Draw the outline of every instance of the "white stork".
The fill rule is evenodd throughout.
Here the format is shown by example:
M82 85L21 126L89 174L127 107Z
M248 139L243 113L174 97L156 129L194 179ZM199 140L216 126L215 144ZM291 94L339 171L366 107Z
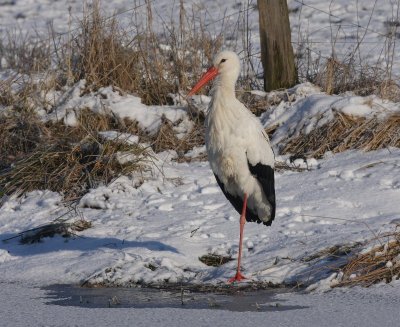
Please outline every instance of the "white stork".
M242 250L243 228L246 220L263 224L269 226L274 218L275 212L274 163L274 155L267 136L258 118L253 115L235 96L235 85L240 73L240 60L234 52L228 51L222 51L215 58L212 66L189 93L188 97L194 94L203 87L206 83L215 78L212 90L212 97L205 122L206 130L205 139L209 162L218 184L227 198L236 210L241 213L240 222L240 233L238 261L236 275L228 282L240 281L245 278L240 271L240 266Z

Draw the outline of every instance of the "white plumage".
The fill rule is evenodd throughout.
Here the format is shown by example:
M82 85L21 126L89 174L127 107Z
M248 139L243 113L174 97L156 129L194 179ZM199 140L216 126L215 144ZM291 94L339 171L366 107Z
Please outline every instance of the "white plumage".
M268 201L267 196L263 190L263 186L257 175L250 173L249 164L255 166L259 164L274 169L274 155L267 136L258 118L253 115L235 96L235 84L240 72L240 60L234 52L224 51L217 55L214 61L214 67L218 67L219 72L215 80L212 91L212 99L206 119L206 144L209 162L214 173L224 186L223 191L235 197L240 197L243 201L244 193L248 194L248 209L254 212L262 222L268 223L273 217L275 203Z
M267 136L260 122L235 96L235 85L240 73L240 60L234 52L228 51L223 51L216 56L212 66L188 94L188 97L196 92L209 81L215 78L212 90L212 100L210 104L205 123L206 127L206 147L210 164L219 185L227 198L238 212L242 212L241 223L237 275L230 281L238 281L245 278L240 272L240 261L244 220L253 221L270 225L275 215L274 161L274 155Z

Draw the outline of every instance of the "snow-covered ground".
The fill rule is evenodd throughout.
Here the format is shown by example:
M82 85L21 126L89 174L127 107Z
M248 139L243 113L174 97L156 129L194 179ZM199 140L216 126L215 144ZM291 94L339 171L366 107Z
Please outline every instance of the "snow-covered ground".
M137 179L144 176L122 176L109 185L93 189L80 200L76 213L71 220L83 217L92 223L94 227L79 233L79 237L67 240L61 237L49 238L38 244L21 245L16 238L0 244L1 280L34 282L40 284L88 282L98 284L125 286L137 283L216 283L226 281L235 268L234 260L218 268L208 267L199 261L199 257L211 253L235 258L237 251L238 215L221 192L207 162L178 163L172 160L177 154L173 151L154 154L156 165L141 186ZM350 247L364 243L383 232L393 231L398 223L398 201L400 194L400 149L392 148L372 152L350 151L335 155L327 153L323 159L298 159L294 164L308 169L302 172L276 171L277 217L271 228L251 223L246 225L243 267L246 274L252 281L280 283L303 282L311 288L327 288L336 281L335 265L319 256L312 260L305 259L321 251L337 245ZM287 135L298 135L300 128L306 132L333 119L333 110L359 115L383 117L399 110L397 104L369 97L341 96L327 96L309 84L301 84L289 91L296 99L290 103L281 103L260 118L266 126L279 125L271 141L277 148ZM151 133L157 130L163 114L173 122L180 122L175 127L179 133L187 132L191 125L184 107L144 106L137 97L127 95L123 96L107 87L95 93L80 95L79 91L70 92L70 98L61 97L63 105L42 119L63 119L66 124L75 124L75 114L83 107L96 111L105 107L116 115L136 119L141 127ZM21 232L50 222L67 212L60 195L49 191L35 191L18 198L3 198L0 214L0 239L6 239ZM138 137L128 135L120 138L137 143ZM108 137L119 137L117 132L102 133ZM193 150L194 155L204 151L204 146ZM277 161L285 161L291 165L287 157L277 157ZM208 101L207 96L198 97L194 100ZM74 87L79 90L84 84L83 80ZM336 266L344 262L338 259Z
M399 208L400 190L400 149L390 148L372 152L350 151L335 155L328 153L321 159L296 160L295 164L307 169L303 171L276 171L277 216L271 227L249 223L245 225L245 242L243 272L253 282L291 283L304 282L311 294L278 294L275 301L306 308L276 312L260 313L229 313L225 311L212 311L165 309L112 309L112 315L102 309L87 309L45 305L45 291L34 287L56 284L79 284L83 282L113 286L127 286L137 283L175 283L212 284L225 283L234 273L236 262L232 261L217 268L206 266L198 260L200 256L210 253L237 257L239 218L218 187L207 162L176 163L174 151L154 154L156 166L141 185L137 176L122 176L109 185L93 189L81 199L75 212L64 206L61 195L48 191L33 191L19 198L0 198L0 240L8 239L23 231L48 223L65 214L71 221L83 217L92 223L92 227L67 240L57 235L34 244L20 244L18 237L0 244L0 326L25 326L27 321L40 326L54 325L58 326L100 324L172 326L178 321L195 326L224 325L259 325L267 320L273 326L330 326L334 325L397 326L399 283L395 281L388 285L380 284L368 289L330 290L341 279L336 270L345 258L325 258L320 251L336 246L361 249L372 246L368 241L386 232L394 231L400 222ZM330 51L331 26L341 26L338 36L341 46L337 48L345 54L364 30L353 25L369 26L361 52L373 61L380 56L386 30L384 22L392 19L396 9L393 1L383 0L375 7L373 1L335 1L331 3L332 17L321 11L329 11L325 2L317 0L304 1L310 6L299 7L298 1L290 0L291 19L294 42L305 33L310 36L320 51ZM295 100L278 104L260 117L264 126L278 125L271 144L277 149L286 136L309 131L333 118L333 111L364 117L384 117L400 110L400 105L374 97L357 97L353 95L328 96L309 84L300 84L288 93L295 94ZM85 108L98 112L106 108L119 116L137 120L141 128L151 133L157 131L163 115L173 122L178 136L183 135L193 126L183 106L144 106L136 96L119 94L108 87L80 96L85 81L81 81L64 95L58 91L51 95L57 110L50 114L38 107L38 113L43 120L61 119L68 125L76 124L76 111ZM68 31L68 7L74 17L82 12L82 3L78 1L22 0L0 1L0 31L17 24L25 31L35 25L42 28L47 20L53 20L56 32ZM198 11L207 10L215 21L238 11L241 7L234 2L208 1ZM103 2L103 8L110 13L121 12L132 7L132 1ZM250 10L250 19L253 36L258 39L257 11ZM168 1L153 1L156 12L172 12ZM119 137L134 143L139 141L138 136L120 135L108 130L104 135L112 138ZM399 60L394 58L394 74L399 74ZM193 157L205 151L204 146L193 150ZM278 156L277 160L291 164L287 157ZM194 99L206 103L210 99L203 96ZM121 15L129 21L130 11ZM238 19L233 15L230 19L233 23Z

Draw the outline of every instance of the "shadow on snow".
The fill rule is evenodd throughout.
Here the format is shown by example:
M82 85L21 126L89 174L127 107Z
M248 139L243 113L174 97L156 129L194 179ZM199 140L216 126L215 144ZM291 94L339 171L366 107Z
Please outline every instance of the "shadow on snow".
M167 251L175 253L180 253L176 248L158 241L135 241L123 240L115 238L76 237L65 238L60 236L48 237L43 238L41 242L30 244L21 244L18 239L18 238L4 242L3 240L14 236L14 234L4 234L0 236L0 248L7 251L14 256L26 256L35 255L59 251L91 251L103 248L115 249L136 248L144 248L153 251Z

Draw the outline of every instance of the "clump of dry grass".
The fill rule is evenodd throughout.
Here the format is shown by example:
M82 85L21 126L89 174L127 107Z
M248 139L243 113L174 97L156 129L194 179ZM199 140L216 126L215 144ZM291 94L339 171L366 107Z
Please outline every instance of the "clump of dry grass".
M34 72L41 72L49 68L51 64L51 58L50 54L51 50L50 45L50 39L45 37L39 38L37 34L33 39L31 34L27 32L23 32L17 29L12 29L6 31L0 41L0 58L3 58L4 62L4 66L20 73L26 74L30 74Z
M60 89L67 84L71 84L85 78L90 91L105 86L113 86L130 93L140 96L144 104L173 104L171 95L187 91L201 74L204 68L209 66L214 55L222 46L222 32L210 34L204 26L204 18L193 11L187 13L182 1L179 8L180 16L179 23L171 16L170 22L164 15L161 22L162 32L154 33L153 26L152 3L148 2L146 6L141 5L132 17L131 25L122 27L120 23L118 14L108 17L103 13L99 1L93 0L90 5L90 12L84 12L77 28L72 28L69 33L64 33L59 37L50 29L48 36L25 34L10 31L0 38L0 65L31 77L36 74L45 72L46 78L52 80L50 87ZM0 103L6 102L3 92L0 92ZM29 98L33 99L33 94L29 94ZM27 85L32 85L31 80Z
M30 244L42 242L43 238L50 237L54 237L55 235L59 235L65 238L71 237L75 235L75 232L79 232L87 229L92 227L92 223L84 219L80 219L73 222L65 222L67 221L50 223L42 226L19 233L16 237L20 237L20 244Z
M185 153L197 146L201 146L204 145L204 126L202 122L195 123L190 131L180 139L177 137L176 133L173 129L173 124L166 119L164 119L159 130L153 138L152 146L155 152L160 152L166 150L175 150L177 153L179 158L183 157ZM179 122L174 123L179 125Z
M64 126L61 122L53 123L42 123L33 113L25 115L22 121L20 115L4 116L0 122L6 127L0 131L1 140L0 145L1 150L0 161L0 188L4 194L20 194L37 189L48 189L62 193L66 199L78 198L92 188L102 184L106 184L122 174L128 174L134 171L146 169L150 163L148 151L136 144L129 144L122 138L110 140L100 136L99 131L116 129L128 133L137 130L137 125L133 122L119 119L111 115L95 113L89 110L81 110L77 115L77 127ZM120 162L120 153L126 153L130 155L131 160Z
M107 184L120 175L144 169L146 152L140 147L136 145L129 145L120 141L104 141L92 134L77 144L62 141L39 146L30 154L14 163L12 167L0 172L0 187L8 194L19 194L38 189L47 189L62 193L66 200L78 198L87 192L89 188L93 188L101 184ZM122 164L118 159L118 152L129 152L135 159Z
M44 141L50 144L56 143L67 144L77 144L88 138L102 142L105 140L99 135L99 132L106 131L117 131L122 133L126 133L134 135L145 135L138 125L138 123L127 118L122 119L110 111L104 111L103 113L95 112L87 108L75 111L75 115L77 123L74 127L64 125L63 121L52 122L48 122L44 124L47 128L48 132ZM124 142L124 138L119 138L118 142Z
M47 135L49 131L46 127L37 117L32 111L13 111L10 115L4 114L0 116L0 169L7 167L14 161L19 159L28 153L31 153L40 143L41 139Z
M259 116L263 113L268 109L270 105L270 101L268 97L266 96L261 96L254 94L250 92L240 92L242 93L238 94L238 98L241 102L245 104L248 109L254 114L257 116Z
M332 58L328 58L324 62L311 81L322 88L327 94L340 94L346 92L351 91L358 95L364 96L374 94L382 96L393 101L398 101L400 94L400 88L394 81L391 81L386 78L386 74L381 68L369 66L367 65L358 67L355 65L354 60L345 61L341 61ZM397 91L389 94L386 90L389 85L390 85L393 91L396 84L397 86Z
M172 104L171 94L177 94L193 85L194 79L201 75L201 70L211 62L213 55L222 47L222 40L220 36L212 37L202 28L197 28L195 17L190 17L181 5L179 25L172 18L170 23L163 22L164 32L158 35L152 29L152 12L151 3L147 3L147 11L141 15L134 15L132 23L135 29L129 30L119 25L117 16L109 19L102 14L98 1L93 1L91 13L84 15L77 33L71 37L72 41L65 45L60 58L59 67L67 67L65 74L75 81L85 78L92 89L111 85L140 96L144 104Z
M341 280L335 287L342 286L351 286L360 285L368 287L369 286L381 282L389 283L393 280L400 278L400 234L397 230L396 232L388 233L380 237L379 241L391 239L385 243L380 245L365 253L360 254L350 259L342 269L343 276Z
M313 130L307 134L302 134L294 138L288 140L282 149L282 153L291 153L297 155L306 154L315 157L322 157L326 151L331 151L334 153L341 152L350 149L354 149L375 150L392 146L395 147L400 147L400 114L394 114L384 119L376 118L378 117L369 118L355 117L341 113L336 112L333 120L327 124Z
M199 260L203 263L208 266L218 267L229 262L233 260L231 256L225 256L216 254L212 254L210 253L199 257Z
M66 62L69 69L68 74L73 77L75 81L85 78L92 89L98 89L99 87L112 85L123 89L127 91L134 91L140 83L140 64L138 51L131 47L126 47L122 45L131 41L121 28L119 27L117 19L107 20L102 16L98 1L93 1L93 9L90 14L85 14L80 24L80 28L77 35L73 37L71 43L65 45L67 48L65 54L61 59L60 65Z

